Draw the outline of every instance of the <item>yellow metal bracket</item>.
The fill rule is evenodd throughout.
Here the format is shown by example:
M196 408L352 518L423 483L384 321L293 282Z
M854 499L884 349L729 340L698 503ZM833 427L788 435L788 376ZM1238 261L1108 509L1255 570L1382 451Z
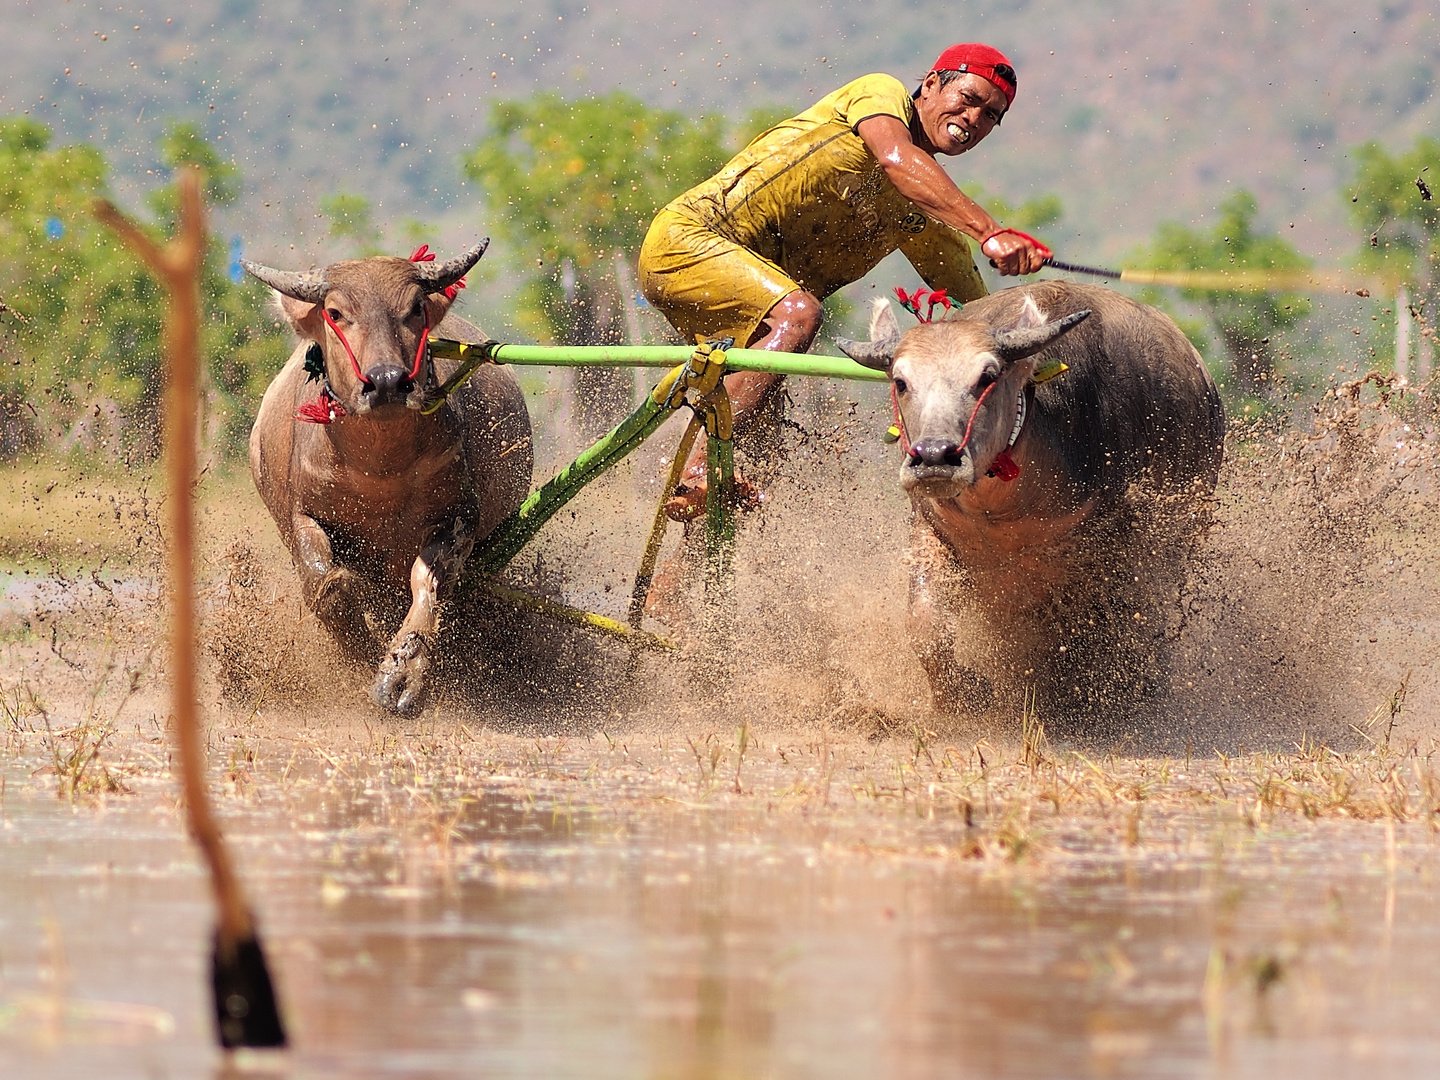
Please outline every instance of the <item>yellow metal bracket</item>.
M629 614L630 627L639 629L667 522L665 506L680 484L684 468L701 427L706 431L708 445L707 464L711 497L707 501L707 536L708 560L721 568L717 576L727 580L730 554L733 544L733 461L730 446L733 435L733 409L723 383L727 350L734 345L731 338L699 342L686 364L670 372L653 391L652 400L673 411L688 405L694 415L683 436L662 489L636 579Z

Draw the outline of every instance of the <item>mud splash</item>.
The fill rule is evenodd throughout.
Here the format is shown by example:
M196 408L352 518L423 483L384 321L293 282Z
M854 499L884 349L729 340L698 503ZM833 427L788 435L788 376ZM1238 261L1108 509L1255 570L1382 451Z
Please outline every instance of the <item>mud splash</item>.
M1311 1075L1416 1074L1440 1059L1440 1044L1419 1018L1436 1008L1433 825L1440 817L1434 689L1436 554L1427 532L1440 472L1432 398L1374 381L1337 386L1303 422L1236 425L1211 528L1164 626L1174 665L1165 709L1122 715L1115 730L1061 734L1017 694L980 717L936 714L903 638L906 509L882 446L883 405L812 393L794 412L785 477L741 533L736 648L719 655L692 639L679 657L642 656L578 630L471 599L446 615L449 640L435 704L416 720L397 721L367 704L368 672L347 668L298 601L287 557L233 485L209 514L210 777L264 931L297 1047L285 1069L296 1075L933 1075L1130 1074L1222 1068L1237 1076L1270 1075L1278 1058ZM215 1064L201 979L211 915L198 861L185 839L169 773L158 583L138 568L122 577L73 574L7 590L0 690L0 1071L22 1075L202 1075ZM659 449L586 494L511 571L515 584L621 616L660 470ZM698 597L681 592L672 617L682 626Z
M700 623L698 587L672 589L661 628L687 643L680 659L632 658L623 646L473 597L447 614L437 707L444 714L541 733L663 728L677 718L848 725L878 735L933 730L957 738L1015 738L1026 715L1068 744L1128 753L1360 744L1376 711L1402 689L1410 723L1434 724L1435 586L1440 556L1426 532L1436 508L1436 418L1433 395L1373 377L1335 386L1298 427L1275 418L1234 424L1210 528L1197 542L1185 582L1162 597L1136 598L1114 617L1136 638L1155 637L1168 661L1166 695L1112 693L1088 724L1063 723L1030 705L1034 680L1011 679L985 713L957 716L933 708L922 672L904 639L908 508L894 483L893 464L872 434L883 429L883 408L815 393L793 410L786 469L763 512L747 519L740 534L735 648L718 656L686 633ZM233 549L211 623L219 687L234 705L359 702L365 675L345 667L299 602L282 552L256 537ZM511 584L622 618L661 466L654 450L588 490L510 570ZM1093 652L1088 676L1053 642L1040 642L1033 663L1043 676L1081 682L1101 676L1113 687L1144 683L1154 672L1129 669L1124 649ZM676 526L669 545L670 579L698 581L695 538L683 542ZM959 644L972 664L995 654L982 625L971 624Z

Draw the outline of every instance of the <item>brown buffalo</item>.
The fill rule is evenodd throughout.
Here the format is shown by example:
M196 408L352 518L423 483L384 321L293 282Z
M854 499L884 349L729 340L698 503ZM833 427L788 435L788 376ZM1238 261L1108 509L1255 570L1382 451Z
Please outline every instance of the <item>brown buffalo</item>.
M402 714L421 705L443 605L475 545L522 502L529 488L533 460L529 419L522 393L509 369L485 365L434 413L422 413L453 366L436 367L423 343L431 335L482 341L478 329L449 312L455 284L483 255L484 243L445 264L376 256L300 273L279 271L245 262L244 269L278 292L278 304L301 342L265 394L249 442L254 482L292 555L306 603L350 656L379 665L370 696L378 705ZM400 624L383 650L371 624L391 627Z
M1003 291L967 305L957 316L900 332L887 301L877 302L868 343L843 342L842 348L860 362L889 371L908 452L900 476L914 509L910 630L938 706L982 708L998 680L1034 688L1054 715L1097 715L1097 708L1154 696L1164 688L1167 623L1193 542L1206 520L1220 464L1225 421L1219 394L1194 347L1165 314L1101 287L1048 281ZM985 627L958 657L952 614L964 612ZM1055 360L1069 368L1037 386L1035 378L1058 370Z

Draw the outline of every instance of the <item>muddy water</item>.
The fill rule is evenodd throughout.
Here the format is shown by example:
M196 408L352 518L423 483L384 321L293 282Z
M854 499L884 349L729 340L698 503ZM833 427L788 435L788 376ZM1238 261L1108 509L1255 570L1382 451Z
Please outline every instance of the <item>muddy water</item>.
M1440 909L1433 903L1440 858L1424 825L1255 814L1244 768L1169 762L1149 805L1033 802L938 752L860 740L795 745L757 729L743 752L733 738L528 740L465 729L310 731L294 716L287 736L258 730L214 735L214 786L271 954L295 1048L282 1061L241 1062L295 1076L871 1077L876 1076L1416 1076L1440 1063ZM124 793L55 798L54 736L12 735L0 840L0 1076L199 1076L224 1073L212 1041L204 976L211 913L205 881L175 813L163 742L141 724L107 742L105 769Z
M1213 528L1181 596L1171 697L1157 713L1096 733L1040 734L1019 696L978 717L937 716L903 636L905 515L888 465L844 448L886 422L882 411L797 445L772 507L741 530L737 648L726 657L649 658L632 671L622 651L577 632L484 607L454 619L433 707L415 722L377 716L365 701L366 673L344 669L299 606L287 560L244 485L215 500L206 596L212 788L260 921L295 1047L284 1058L223 1062L213 1047L206 970L212 916L207 885L178 818L167 750L157 581L142 565L116 579L17 572L0 612L0 1076L194 1077L257 1069L290 1076L870 1077L875 1076L1419 1076L1440 1067L1437 860L1437 549L1427 532L1440 488L1440 427L1427 403L1361 425L1349 396L1303 432L1263 432L1233 451ZM654 461L606 479L524 555L520 584L621 615L659 468Z

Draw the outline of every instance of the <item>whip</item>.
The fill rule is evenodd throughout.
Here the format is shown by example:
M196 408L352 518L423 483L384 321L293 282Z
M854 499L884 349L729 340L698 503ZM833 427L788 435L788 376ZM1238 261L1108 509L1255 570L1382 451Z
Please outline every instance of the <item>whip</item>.
M1305 290L1347 293L1365 297L1375 293L1389 295L1394 293L1396 283L1375 279L1362 279L1349 274L1288 270L1182 270L1114 269L1090 266L1048 258L1043 265L1057 271L1087 275L1131 283L1206 290L1252 292Z

